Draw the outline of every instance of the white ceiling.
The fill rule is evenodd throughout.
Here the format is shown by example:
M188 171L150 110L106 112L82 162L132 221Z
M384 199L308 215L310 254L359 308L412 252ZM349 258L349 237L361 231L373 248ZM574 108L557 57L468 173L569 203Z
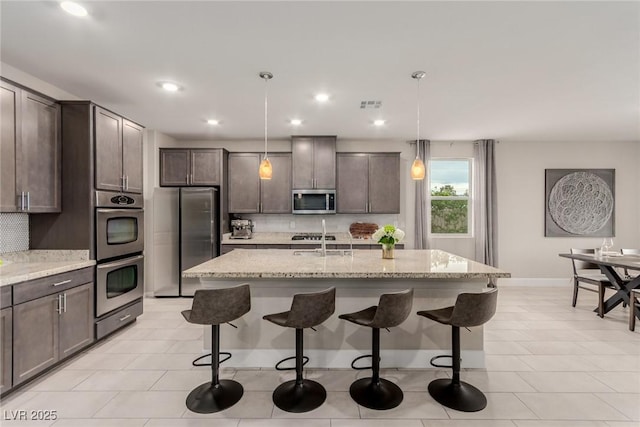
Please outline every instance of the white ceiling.
M293 134L330 134L349 139L416 139L416 83L409 74L420 69L428 72L421 84L421 137L436 140L465 140L483 138L532 141L595 140L640 140L640 2L298 2L131 1L85 2L90 17L79 19L66 14L52 1L1 2L1 61L82 98L90 99L149 127L181 139L260 139L264 131L263 80L257 76L263 69L275 74L269 85L269 138L287 138ZM185 90L172 94L163 92L155 84L162 79L181 83ZM382 100L381 109L360 110L362 100ZM327 104L318 106L312 96L322 90L332 95ZM304 124L296 128L287 123L290 118L301 118ZM376 117L388 120L380 129L371 124ZM204 122L209 117L222 121L216 128Z

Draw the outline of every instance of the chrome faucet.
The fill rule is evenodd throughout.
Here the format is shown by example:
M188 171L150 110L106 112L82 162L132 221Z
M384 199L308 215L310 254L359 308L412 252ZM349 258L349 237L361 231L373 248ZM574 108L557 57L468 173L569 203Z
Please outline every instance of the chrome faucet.
M321 248L321 253L324 258L326 255L326 226L325 219L322 219L322 229Z

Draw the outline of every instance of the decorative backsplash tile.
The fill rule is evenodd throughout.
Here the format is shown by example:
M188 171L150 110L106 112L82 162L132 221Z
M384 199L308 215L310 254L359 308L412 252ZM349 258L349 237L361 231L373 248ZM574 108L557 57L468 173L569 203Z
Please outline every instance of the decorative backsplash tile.
M21 251L29 249L29 215L25 213L0 213L0 253L4 253Z

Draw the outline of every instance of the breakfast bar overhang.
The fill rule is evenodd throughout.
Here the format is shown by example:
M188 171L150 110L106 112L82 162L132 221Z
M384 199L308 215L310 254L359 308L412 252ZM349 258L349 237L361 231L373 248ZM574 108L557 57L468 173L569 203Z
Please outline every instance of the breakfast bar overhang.
M323 368L348 368L354 358L370 352L371 338L369 331L338 319L339 314L356 311L377 304L380 294L414 288L413 312L402 325L381 334L381 367L422 368L429 366L430 357L451 351L451 337L450 328L416 315L415 312L452 305L460 292L481 292L498 279L510 277L510 273L440 250L395 250L395 259L382 259L381 252L374 250L329 251L325 254L315 251L237 249L231 252L184 271L182 277L199 278L203 288L221 288L247 283L251 286L251 311L233 324L237 329L223 326L220 339L221 349L232 353L233 357L224 365L236 367L273 367L276 362L293 354L293 331L275 327L262 319L264 314L289 310L293 294L323 290L335 285L336 289L336 313L314 331L305 329L305 354L311 358L308 366ZM484 368L483 331L482 326L461 332L462 367ZM205 333L204 349L209 347L209 333Z

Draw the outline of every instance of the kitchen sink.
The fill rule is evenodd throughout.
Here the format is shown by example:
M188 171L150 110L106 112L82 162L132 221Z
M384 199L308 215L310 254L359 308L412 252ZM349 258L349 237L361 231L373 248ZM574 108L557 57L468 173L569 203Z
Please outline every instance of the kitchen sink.
M302 250L294 251L294 256L302 256L323 257L322 250L316 249L314 250ZM336 250L332 249L325 252L326 256L343 256L352 255L352 252L349 250Z

